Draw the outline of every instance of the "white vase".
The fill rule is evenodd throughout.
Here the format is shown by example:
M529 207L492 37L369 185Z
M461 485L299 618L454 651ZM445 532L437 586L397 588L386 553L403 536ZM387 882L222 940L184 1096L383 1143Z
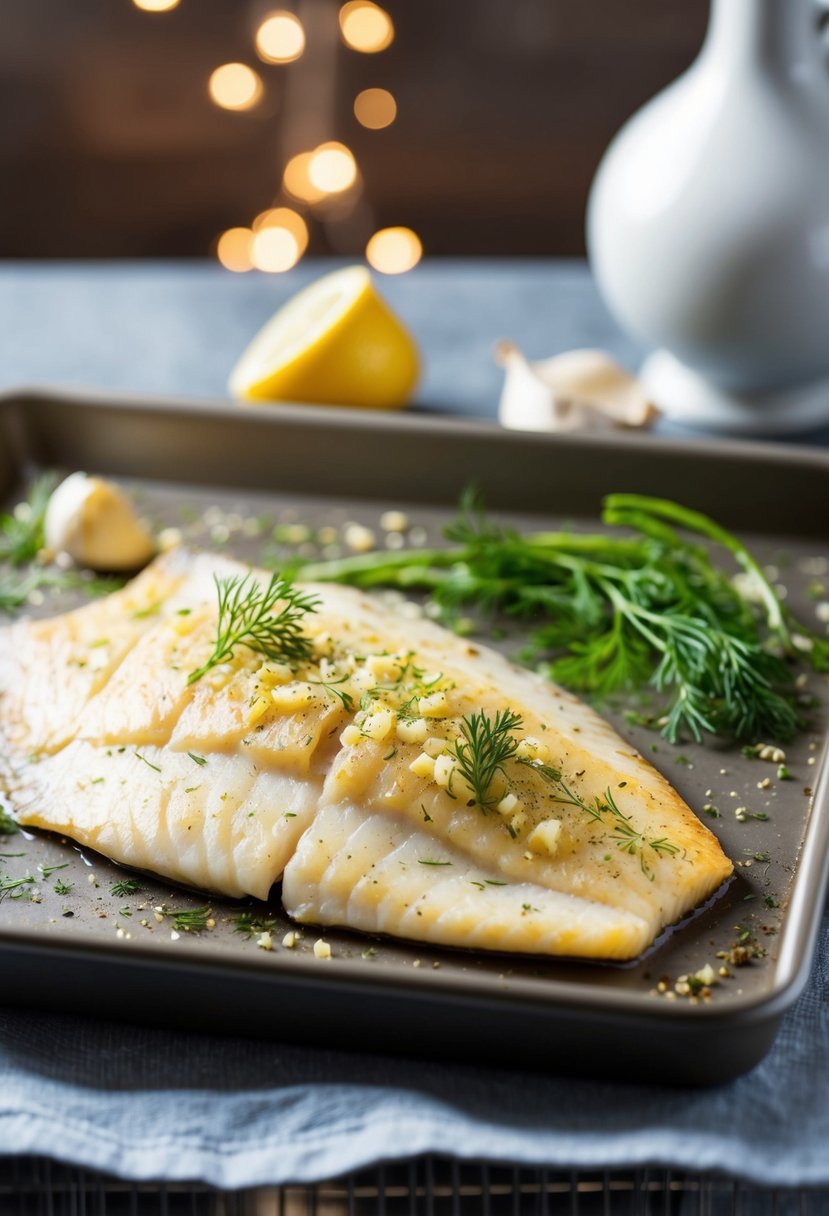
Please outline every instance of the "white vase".
M615 138L598 169L588 205L587 230L589 258L601 292L622 327L655 350L641 372L651 396L667 412L688 423L733 430L768 432L816 425L829 419L829 75L816 0L712 0L709 29L701 53L688 71L635 115Z

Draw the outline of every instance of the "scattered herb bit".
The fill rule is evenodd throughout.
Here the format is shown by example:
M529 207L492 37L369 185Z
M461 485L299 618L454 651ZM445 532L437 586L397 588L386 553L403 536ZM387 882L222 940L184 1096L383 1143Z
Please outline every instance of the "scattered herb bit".
M231 919L235 931L249 939L255 934L272 931L278 922L274 919L266 918L252 912L244 912Z
M302 633L301 622L307 613L316 611L319 603L317 598L299 591L279 575L273 574L263 591L252 572L243 576L220 578L214 576L218 600L218 623L213 652L203 665L189 674L187 684L192 684L217 665L230 659L238 645L242 645L275 661L302 661L311 655L311 641Z
M339 699L345 711L350 712L353 708L353 698L351 694L339 687L348 681L350 676L346 674L337 679L328 680L318 679L320 680L310 679L307 682L311 684L320 686L332 697Z
M438 867L449 866L453 864L451 861L427 859L418 859L420 864L426 866L434 866Z
M136 750L135 754L137 758L143 762L157 773L161 773L161 767L151 762L142 754Z
M482 711L476 712L462 718L460 727L463 738L456 741L450 751L457 761L459 770L472 792L475 802L484 810L488 810L499 801L501 795L492 793L493 782L498 774L505 774L504 765L514 757L518 744L511 732L522 725L522 718L511 710L498 710L492 719Z
M67 883L60 879L55 882L53 889L56 894L61 895L67 895L72 892L74 884L72 883Z
M6 561L15 566L20 566L33 560L44 546L44 522L49 500L57 480L53 474L40 476L33 484L27 500L19 504L14 512L0 516L0 561Z
M770 895L766 895L763 901L766 907L771 908L775 908L779 907L779 903L774 897Z
M68 867L69 863L68 862L50 866L42 864L38 864L37 868L42 877L46 880L53 873Z
M31 874L23 877L15 879L7 878L0 878L0 892L8 892L24 886L33 884L36 880Z
M366 960L372 960L376 958L378 952L375 947L369 947L361 952L361 957Z
M389 760L394 757L397 753L397 748L395 745L383 758L383 760Z
M206 758L191 752L186 753L192 761L193 760L197 765L203 766L207 764Z
M788 767L784 764L780 764L777 769L777 778L782 781L789 781L794 779Z
M138 893L142 889L140 883L134 879L124 879L117 881L110 886L110 894L115 897L122 897Z
M479 496L470 490L462 498L458 520L444 531L451 548L376 552L302 566L303 578L376 586L427 589L450 624L461 606L469 603L538 622L523 657L530 666L543 668L552 678L576 690L601 696L650 684L669 698L662 731L671 742L708 733L728 737L791 738L802 722L789 658L808 662L817 670L829 670L829 641L798 621L779 597L757 560L735 536L704 515L667 500L620 493L605 498L603 522L633 530L632 536L554 532L519 533L495 524L485 515ZM749 599L724 571L717 568L702 542L725 549L753 586Z
M172 918L174 932L186 932L199 933L210 925L212 909L207 906L198 907L193 909L171 909L162 904L160 909L161 915Z
M0 809L0 835L5 836L16 834L19 830L19 826L15 820L6 812Z
M484 881L486 885L497 886L505 886L509 884L505 881L485 879Z

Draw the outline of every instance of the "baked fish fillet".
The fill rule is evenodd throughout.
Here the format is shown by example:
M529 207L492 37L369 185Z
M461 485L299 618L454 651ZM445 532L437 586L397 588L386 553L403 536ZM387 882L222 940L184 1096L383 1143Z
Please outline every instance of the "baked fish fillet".
M211 655L217 624L216 578L247 573L233 562L181 550L159 559L120 592L54 619L14 624L0 631L0 736L10 772L9 792L22 824L65 834L119 862L223 895L265 897L281 878L283 906L294 919L458 947L612 959L634 958L661 931L715 891L733 869L716 840L666 781L597 714L574 696L427 620L413 620L362 593L337 586L313 586L319 607L302 620L313 656L296 666L273 662L240 644L230 659L190 685L186 678ZM470 756L462 731L472 715L491 728L506 709L521 718L508 733L515 746L477 802L457 756Z

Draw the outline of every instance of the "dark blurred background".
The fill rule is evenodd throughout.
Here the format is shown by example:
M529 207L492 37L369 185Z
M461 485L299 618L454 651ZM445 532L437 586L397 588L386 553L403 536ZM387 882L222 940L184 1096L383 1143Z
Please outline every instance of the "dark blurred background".
M273 0L3 0L0 24L0 257L203 256L216 251L218 235L227 229L246 229L269 206L287 206L305 219L309 253L361 253L373 231L402 224L414 230L430 254L573 255L583 253L583 213L589 182L605 146L626 117L690 63L702 41L708 6L703 0L384 0L380 16L364 3L351 4L344 20L342 0ZM309 200L285 191L282 174L291 157L333 140L346 146L328 166L338 187L353 153L356 183ZM300 26L271 27L276 56L292 54L304 34L304 50L291 62L265 63L256 48L257 31L276 10L293 14ZM209 89L210 73L226 63L242 63L257 74L232 73ZM379 129L366 128L354 114L355 97L369 88L388 91L363 98L361 115L374 124L395 119ZM167 11L146 11L142 6L172 5ZM307 247L300 230L296 256ZM234 261L230 238L223 257ZM280 259L278 240L269 256Z

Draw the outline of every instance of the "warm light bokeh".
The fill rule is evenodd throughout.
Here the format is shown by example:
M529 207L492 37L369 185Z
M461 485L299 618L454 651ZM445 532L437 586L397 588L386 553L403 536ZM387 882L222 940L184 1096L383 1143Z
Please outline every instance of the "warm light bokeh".
M307 166L308 177L310 184L323 194L340 193L352 186L357 179L357 167L353 155L346 146L334 140L320 145L312 153Z
M265 227L254 233L251 243L251 260L257 269L272 273L284 272L294 266L301 255L299 244L295 236L284 227Z
M391 17L383 8L369 0L349 0L342 7L339 14L339 20L342 39L351 49L366 53L375 53L385 50L394 40L394 27Z
M291 12L283 11L275 11L267 16L260 24L256 32L255 43L257 52L264 61L271 63L289 63L299 58L305 47L305 33L299 18Z
M263 88L262 81L257 72L243 63L234 62L222 65L214 70L210 77L208 87L211 99L219 107L231 110L247 110L256 105L262 96Z
M178 6L180 0L133 0L134 6L140 10L148 12L164 12L172 10Z
M227 230L221 234L218 240L216 253L219 261L226 269L236 272L244 272L252 269L253 264L251 258L251 245L253 234L249 228L236 227Z
M383 88L367 88L357 95L354 102L354 113L358 121L366 128L376 130L385 128L395 121L397 113L397 107L396 102L391 92Z
M423 250L421 240L411 229L404 227L392 227L377 231L370 239L366 247L365 256L371 266L378 271L387 274L399 274L412 269L421 259Z
M288 231L296 241L300 256L307 248L309 236L307 224L299 213L289 208L283 207L275 207L260 213L253 222L252 227L254 234L269 228L280 228Z
M283 176L283 184L286 191L294 198L304 202L313 203L318 202L325 197L325 193L312 184L309 175L309 166L313 154L309 152L303 152L292 157L286 165Z

